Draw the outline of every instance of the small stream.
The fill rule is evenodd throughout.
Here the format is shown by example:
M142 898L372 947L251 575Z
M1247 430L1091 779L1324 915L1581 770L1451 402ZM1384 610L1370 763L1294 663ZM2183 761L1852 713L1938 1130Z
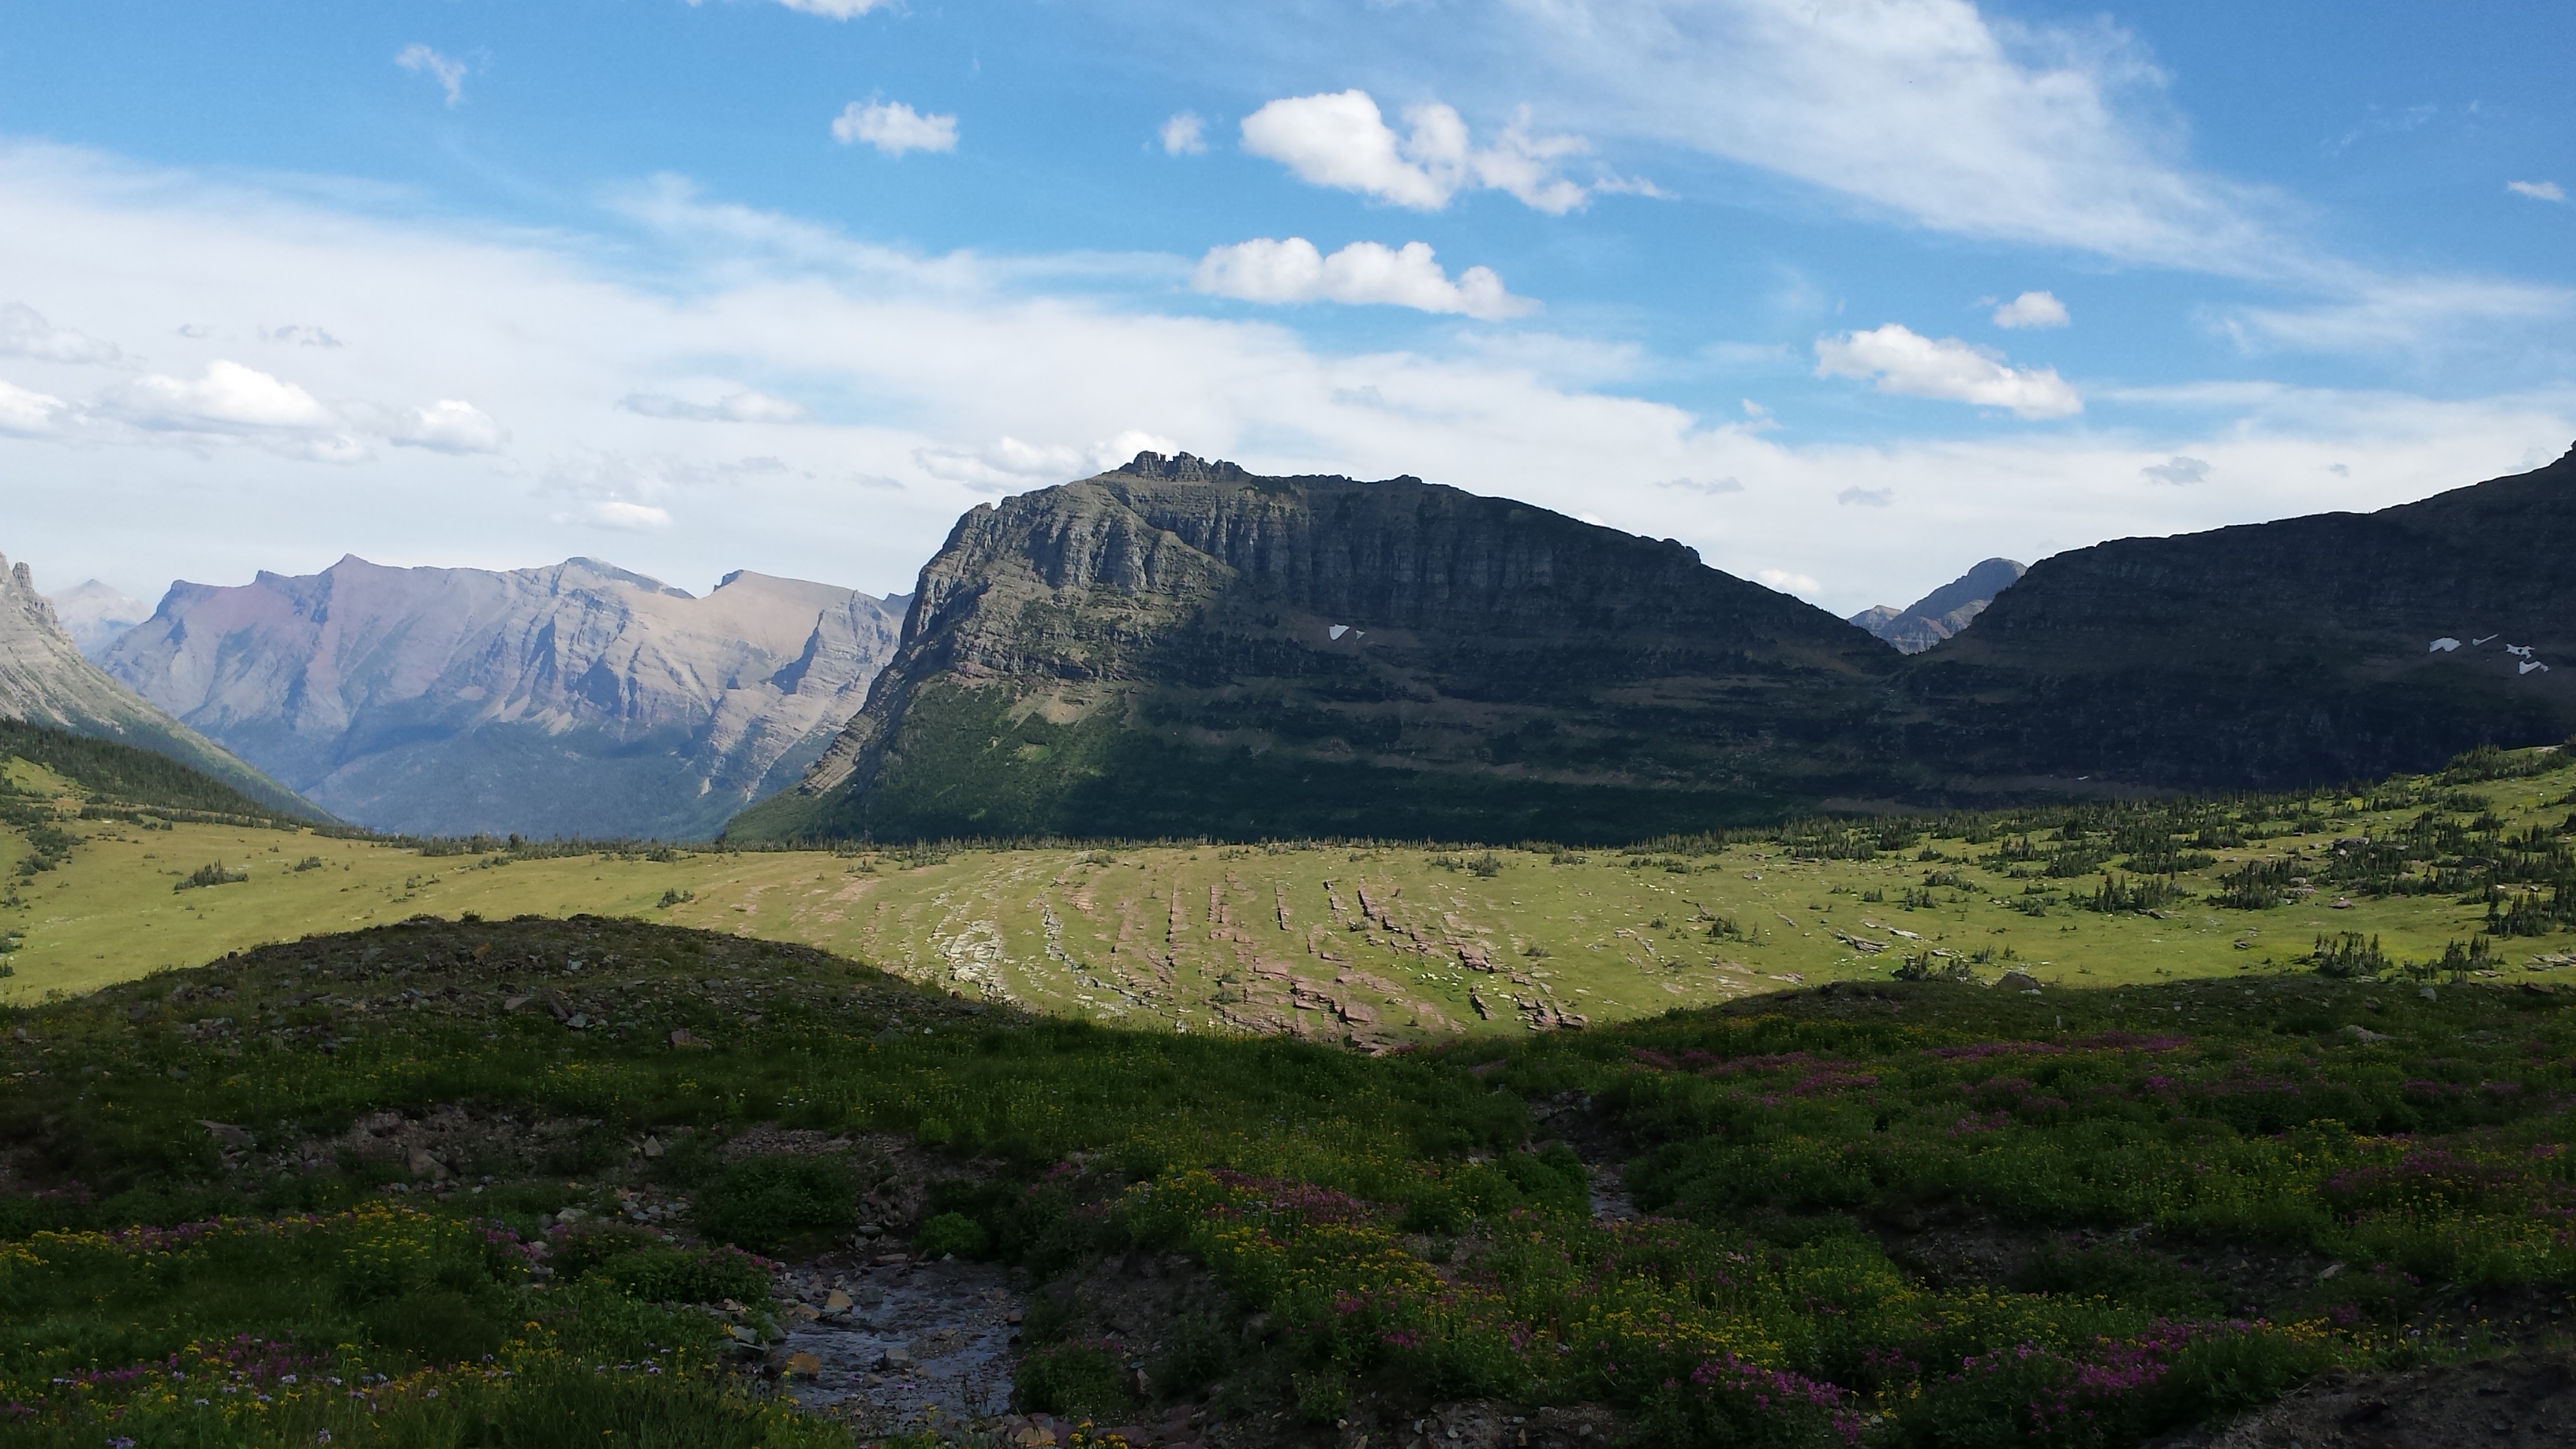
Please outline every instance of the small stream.
M877 1263L846 1268L819 1264L797 1282L798 1299L821 1315L807 1322L790 1322L784 1347L791 1369L782 1390L802 1407L856 1420L877 1431L899 1431L938 1422L981 1421L1009 1412L1014 1325L1025 1303L998 1266L960 1261Z

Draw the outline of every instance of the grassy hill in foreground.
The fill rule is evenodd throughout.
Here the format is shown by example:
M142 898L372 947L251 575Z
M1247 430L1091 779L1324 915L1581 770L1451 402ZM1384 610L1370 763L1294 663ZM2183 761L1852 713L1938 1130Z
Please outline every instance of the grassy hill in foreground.
M2576 997L2523 981L2401 989L2309 977L2019 993L1930 980L1797 990L1614 1028L1367 1057L1312 1045L1096 1028L935 994L826 954L718 934L593 919L492 925L419 923L286 944L5 1017L0 1108L0 1388L16 1443L573 1443L803 1446L993 1442L984 1423L903 1421L931 1391L894 1359L811 1367L785 1350L862 1330L874 1294L1022 1305L1026 1329L1006 1368L1021 1407L1134 1427L1123 1439L1249 1447L1404 1442L1426 1422L1472 1428L1447 1444L2119 1446L2251 1409L2332 1371L2397 1442L2434 1443L2466 1413L2547 1425L2568 1409L2557 1323L2576 1279L2568 1163ZM792 1413L750 1374L766 1360L795 1393L851 1393L840 1416Z

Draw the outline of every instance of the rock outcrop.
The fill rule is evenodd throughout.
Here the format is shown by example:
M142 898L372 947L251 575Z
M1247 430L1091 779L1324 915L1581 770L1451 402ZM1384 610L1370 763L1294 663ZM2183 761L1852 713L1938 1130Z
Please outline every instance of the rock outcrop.
M1994 597L2019 579L2027 569L2013 559L1989 558L1904 609L1880 604L1851 617L1847 622L1866 630L1906 654L1918 654L1959 633L1990 605Z
M110 649L105 665L140 693L352 820L386 831L695 839L710 834L747 802L797 779L853 712L894 644L901 603L827 585L736 572L704 599L593 559L519 571L382 567L351 556L316 576L261 575L244 587L176 584L153 616Z
M920 578L899 649L857 717L794 791L758 806L728 828L735 837L1165 835L1610 839L1759 818L1848 789L1855 718L1901 661L1881 644L1804 602L1703 566L1691 550L1410 478L1256 477L1231 464L1145 453L1116 472L983 505L964 516Z
M0 717L115 741L164 755L218 780L267 807L300 818L326 819L323 812L118 683L83 655L75 640L62 626L50 601L36 590L29 565L0 559Z

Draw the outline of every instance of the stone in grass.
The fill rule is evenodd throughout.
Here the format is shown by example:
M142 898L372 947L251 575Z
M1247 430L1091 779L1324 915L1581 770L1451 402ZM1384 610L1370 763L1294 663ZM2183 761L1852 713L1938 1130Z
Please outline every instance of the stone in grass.
M2035 994L2041 990L2041 983L2034 977L2019 969L2009 970L1994 983L1997 988Z
M785 1363L786 1371L792 1376L810 1380L819 1378L822 1365L819 1356L810 1352L796 1352L788 1355Z

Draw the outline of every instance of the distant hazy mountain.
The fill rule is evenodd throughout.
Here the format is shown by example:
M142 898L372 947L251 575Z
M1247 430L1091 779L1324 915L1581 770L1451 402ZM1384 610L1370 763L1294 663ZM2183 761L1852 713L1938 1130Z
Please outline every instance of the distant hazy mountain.
M50 602L36 590L28 564L21 562L12 567L0 556L0 717L119 742L166 756L214 778L271 809L306 818L318 818L322 812L119 684L83 655L72 636L63 629Z
M1822 609L1705 566L1689 548L1410 478L1258 477L1232 464L1146 453L1113 472L976 507L925 568L901 649L848 729L797 789L754 806L731 829L742 838L1086 835L1601 840L1769 817L1848 792L1850 717L1871 708L1903 661Z
M1847 621L1868 631L1907 654L1920 653L1958 633L1988 607L1996 595L2016 582L2025 573L2025 566L2009 559L1991 558L1977 564L1965 574L1903 609L1880 605L1853 616Z
M386 831L703 838L749 801L798 778L858 706L896 641L905 600L738 571L704 599L593 559L519 571L382 567L350 556L317 576L262 574L245 587L176 584L154 615L113 646L103 662L121 681L349 819Z
M112 643L153 614L151 606L129 597L99 580L93 579L49 596L58 620L86 656L97 660Z

